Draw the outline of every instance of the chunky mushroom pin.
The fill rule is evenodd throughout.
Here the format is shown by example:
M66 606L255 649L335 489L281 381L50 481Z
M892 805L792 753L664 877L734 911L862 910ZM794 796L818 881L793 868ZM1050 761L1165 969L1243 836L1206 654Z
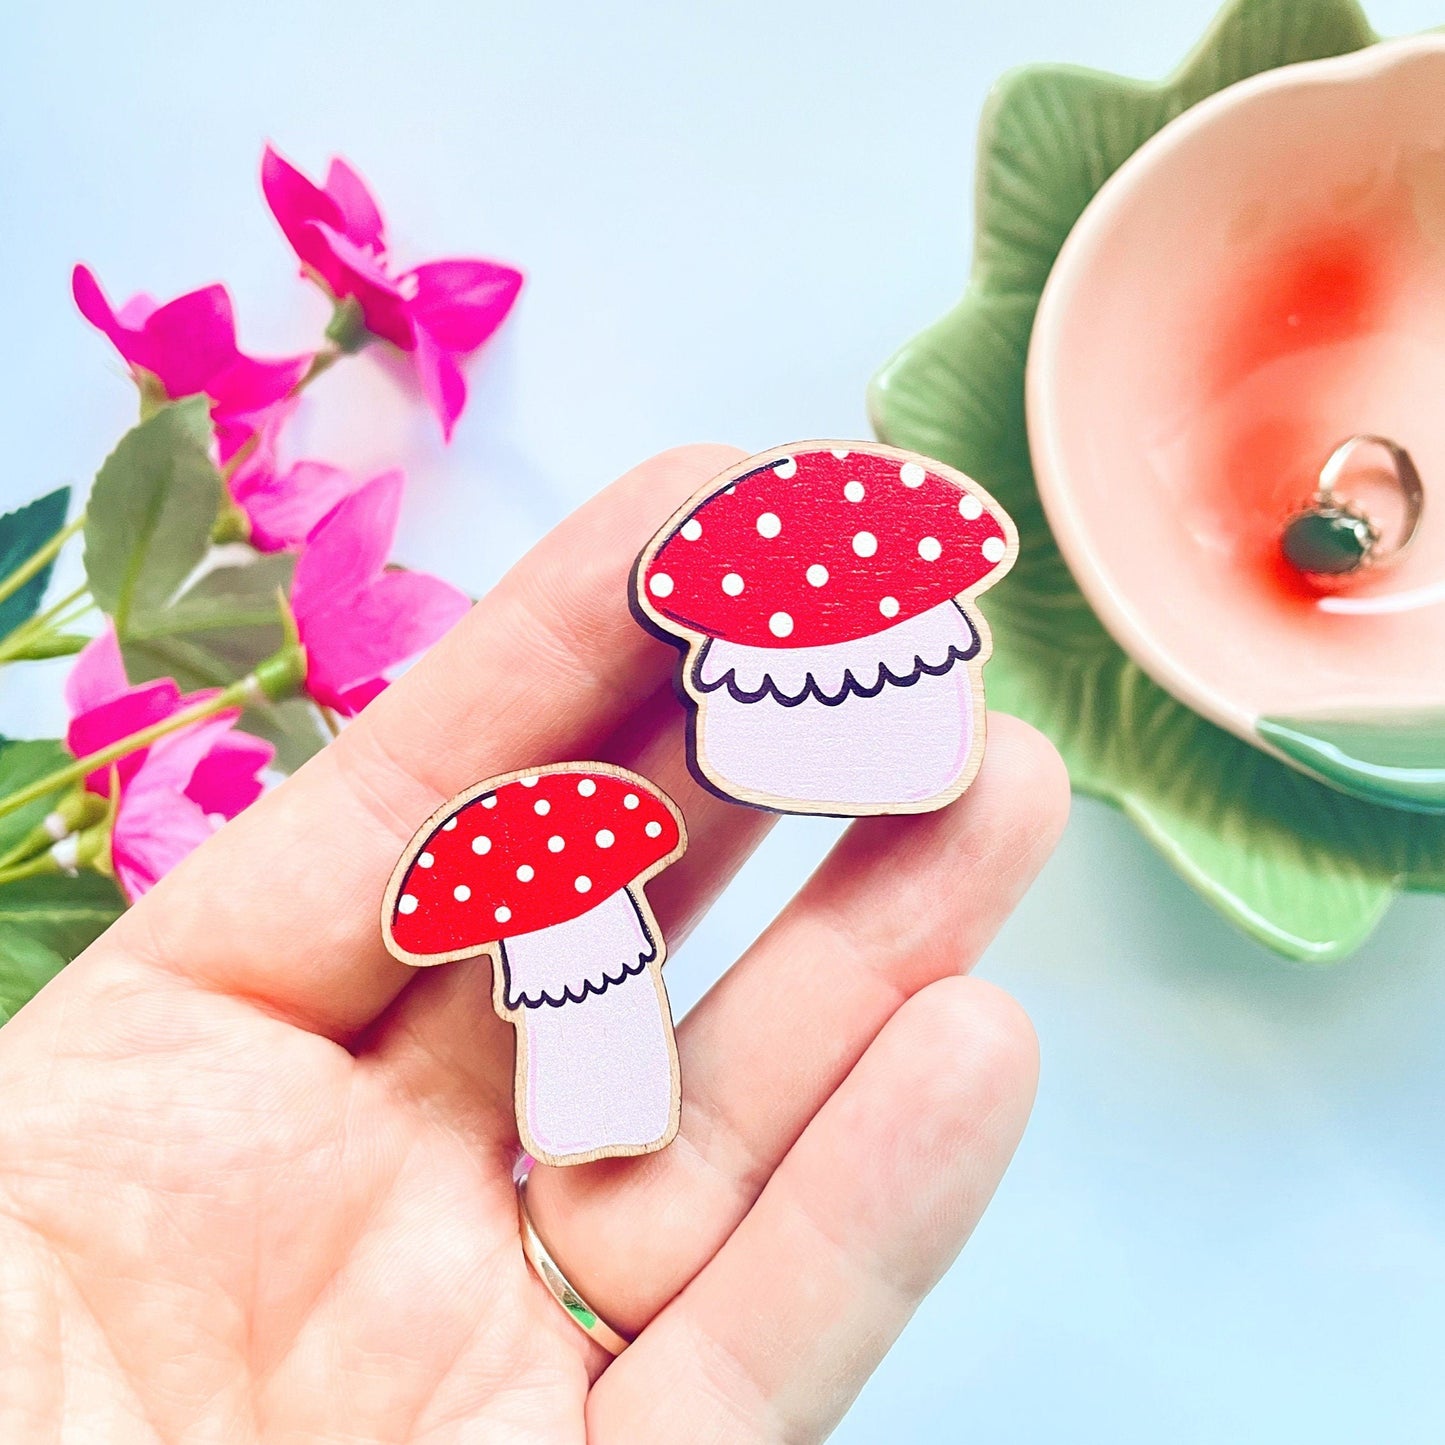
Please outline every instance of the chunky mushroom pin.
M1006 573L1017 554L1016 531L1010 517L972 480L940 463L884 445L808 441L750 457L715 479L674 514L639 555L632 579L633 606L643 623L684 650L680 686L693 712L690 754L700 781L728 798L777 811L842 815L926 812L955 801L972 780L982 759L984 728L982 666L990 651L989 632L972 599Z
M382 924L386 946L401 962L422 967L487 954L493 962L493 1007L516 1029L515 1104L520 1141L530 1155L550 1165L653 1152L671 1142L679 1123L680 1085L670 1008L661 975L666 947L642 886L682 855L687 844L678 807L644 778L605 763L569 763L506 774L475 785L448 801L417 831L394 870L384 898Z

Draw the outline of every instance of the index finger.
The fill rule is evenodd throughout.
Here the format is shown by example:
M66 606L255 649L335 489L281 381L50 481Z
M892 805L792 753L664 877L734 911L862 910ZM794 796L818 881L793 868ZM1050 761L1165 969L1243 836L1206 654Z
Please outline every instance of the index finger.
M696 446L665 453L627 474L552 531L427 655L297 774L238 817L120 920L100 947L116 946L222 991L246 997L317 1032L344 1038L369 1024L414 974L383 949L377 912L386 880L404 843L440 801L483 776L529 765L583 757L658 689L675 665L675 653L639 628L628 611L627 576L634 558L662 515L741 454L727 447Z

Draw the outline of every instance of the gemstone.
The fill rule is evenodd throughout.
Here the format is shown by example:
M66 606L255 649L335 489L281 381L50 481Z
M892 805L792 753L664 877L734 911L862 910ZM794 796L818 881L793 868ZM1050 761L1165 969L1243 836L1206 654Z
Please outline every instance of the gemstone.
M1366 519L1341 509L1320 507L1301 513L1290 520L1282 533L1281 544L1285 559L1301 573L1313 576L1343 576L1358 570L1367 560L1377 540L1375 530Z

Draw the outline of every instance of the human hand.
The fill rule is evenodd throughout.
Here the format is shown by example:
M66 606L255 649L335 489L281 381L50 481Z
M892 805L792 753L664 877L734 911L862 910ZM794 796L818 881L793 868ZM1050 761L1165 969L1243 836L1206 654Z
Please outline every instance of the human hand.
M637 1341L613 1362L570 1322L522 1258L513 1185L512 1030L494 1014L486 958L414 972L391 959L380 943L379 898L400 848L440 800L489 773L580 757L613 760L656 780L685 811L691 848L648 892L673 949L774 821L702 791L687 774L671 650L636 627L625 601L629 564L659 519L737 454L697 447L655 458L556 528L442 643L313 761L200 849L29 1004L0 1035L0 1441L213 1441L760 1442L817 1440L828 1432L974 1225L1013 1151L1032 1100L1036 1051L1027 1020L1007 996L964 975L1043 862L1067 813L1066 779L1050 746L1018 722L994 716L984 768L964 800L937 814L856 822L801 893L677 1028L685 1094L679 1138L661 1154L533 1173L528 1199L539 1233L590 1303Z

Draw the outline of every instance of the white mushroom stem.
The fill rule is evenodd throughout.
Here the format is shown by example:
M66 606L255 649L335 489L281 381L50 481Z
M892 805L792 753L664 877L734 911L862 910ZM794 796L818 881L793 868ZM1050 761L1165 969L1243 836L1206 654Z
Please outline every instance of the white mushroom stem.
M506 940L502 946L506 1013L518 1030L517 1091L525 1126L524 1146L537 1157L637 1153L659 1146L674 1125L675 1063L670 1012L660 974L661 952L628 889L621 889L574 920Z
M704 771L725 793L757 801L784 800L793 810L844 813L923 805L949 791L969 767L975 742L973 668L967 660L979 656L979 639L961 609L951 600L881 632L841 644L802 648L756 648L713 640L695 665L692 682L699 700L697 754Z

